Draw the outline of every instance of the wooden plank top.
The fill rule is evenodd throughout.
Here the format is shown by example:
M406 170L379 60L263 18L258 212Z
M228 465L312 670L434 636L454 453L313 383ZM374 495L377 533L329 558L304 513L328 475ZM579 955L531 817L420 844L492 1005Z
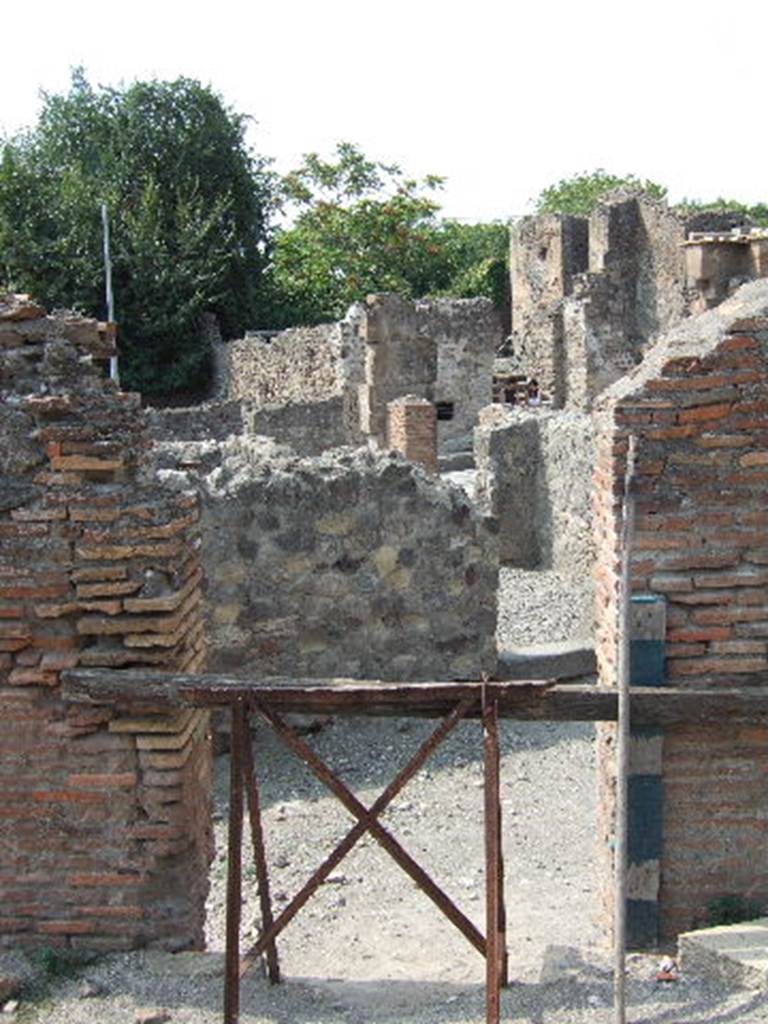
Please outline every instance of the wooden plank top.
M255 680L210 674L180 675L131 670L86 669L63 673L63 697L72 702L115 706L132 712L169 710L180 706L227 707L240 700L250 704L261 702L278 711L341 715L442 716L467 697L476 697L476 705L467 717L479 717L483 687L489 688L498 699L500 716L522 720L615 721L617 713L617 690L591 685L559 684L552 680L500 682L476 680L396 683L378 680L266 678ZM739 724L768 718L768 687L724 687L717 689L630 688L632 721L638 724L668 725L686 723L711 724Z

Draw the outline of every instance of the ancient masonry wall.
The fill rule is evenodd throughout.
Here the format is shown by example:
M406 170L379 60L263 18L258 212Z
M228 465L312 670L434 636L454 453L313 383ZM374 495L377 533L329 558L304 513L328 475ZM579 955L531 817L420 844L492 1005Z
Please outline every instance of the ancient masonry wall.
M544 394L554 406L588 410L597 395L639 362L650 342L691 312L698 298L687 279L683 242L689 229L724 225L729 218L715 213L687 219L646 196L616 192L587 218L549 215L521 219L512 233L511 269L513 302L512 326L515 353L522 372L538 379Z
M0 297L0 725L0 820L0 944L62 946L114 949L157 943L173 948L201 945L210 841L210 756L206 716L193 711L165 715L148 705L141 717L119 716L113 709L67 706L60 697L61 671L80 666L142 666L194 672L204 661L197 501L193 494L164 494L141 477L148 436L137 396L118 393L92 363L108 357L113 347L94 321L65 316L49 317L31 302Z
M440 444L468 438L480 408L491 401L493 356L502 339L501 321L491 302L485 299L439 299L414 302L392 293L370 295L363 304L352 306L342 322L282 331L269 338L251 337L217 348L217 367L229 401L218 401L187 409L152 411L153 436L161 440L223 439L233 432L268 436L305 454L315 454L344 444L360 444L370 437L383 447L387 445L387 404L407 394L441 403L437 436ZM241 407L241 429L226 429L237 425L237 411Z
M319 454L327 449L362 442L363 438L358 425L352 418L357 410L340 394L323 400L276 405L256 406L246 402L230 401L219 403L211 402L192 407L147 410L152 438L158 441L190 441L223 440L232 435L261 436L270 437L277 443L287 445L306 455Z
M359 391L363 384L365 355L360 326L361 308L353 305L343 320L331 324L294 328L278 333L269 340L248 338L228 344L222 372L227 381L227 397L246 404L255 420L254 430L263 433L274 430L276 439L284 443L295 443L292 439L300 434L300 421L308 419L314 421L314 451L324 450L340 443L360 443ZM341 415L329 420L329 412L340 401ZM276 407L284 407L284 414L279 414Z
M553 569L575 580L588 580L594 556L591 479L594 456L594 427L588 414L562 411L525 410L493 405L483 410L475 434L475 450L477 470L476 496L482 510L498 519L501 560L522 567L544 567ZM584 597L589 602L591 590L587 586Z
M668 685L687 688L761 685L768 670L768 500L768 281L747 285L717 310L686 322L654 346L638 369L608 390L601 408L596 481L597 589L597 654L602 683L615 682L621 507L628 435L637 436L636 524L632 545L632 587L635 592L662 595L667 601L666 634ZM714 726L668 728L663 736L663 835L658 896L662 937L671 936L705 919L707 900L732 893L765 903L768 899L768 862L763 854L768 840L768 730L763 726L741 729ZM603 728L601 738L602 819L601 856L609 867L612 806L611 729Z
M169 445L158 453L158 477L185 488L197 480L201 493L207 624L211 669L299 676L336 676L395 680L476 678L495 669L497 561L495 523L477 515L466 496L393 453L343 449L310 460L288 456L256 441L239 440L220 445Z
M387 447L387 408L390 402L404 395L411 395L433 401L437 370L437 349L434 337L422 331L420 318L413 303L401 296L389 292L367 296L361 327L361 332L365 347L365 382L360 391L361 425L364 433L372 437L383 447Z
M471 432L476 424L480 410L492 401L493 358L503 340L501 318L490 300L482 298L469 299L442 299L422 300L416 303L416 309L424 332L434 339L437 347L437 367L433 401L445 407L450 406L451 418L438 418L438 444L441 448L453 439L466 439L466 448L471 447Z

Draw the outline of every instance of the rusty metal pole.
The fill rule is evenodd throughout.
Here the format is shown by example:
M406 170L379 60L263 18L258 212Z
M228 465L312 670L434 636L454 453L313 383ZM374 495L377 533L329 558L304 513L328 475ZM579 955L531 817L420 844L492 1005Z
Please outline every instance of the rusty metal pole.
M244 703L241 697L233 706L231 718L232 738L230 761L230 796L228 842L228 865L226 907L226 933L225 988L223 1018L224 1024L237 1024L239 1016L240 979L239 974L239 948L241 913L242 871L243 793L243 738L246 725Z
M630 731L629 654L630 650L631 594L631 547L634 528L634 485L636 438L632 434L628 440L622 512L621 549L621 572L619 592L618 641L618 706L616 740L616 810L614 871L614 1024L626 1024L627 855L628 845L628 778Z
M500 925L503 919L503 903L500 874L501 860L501 833L498 722L498 699L485 684L482 693L482 716L484 736L485 806L486 908L486 1024L500 1024L500 993L504 967L505 953Z

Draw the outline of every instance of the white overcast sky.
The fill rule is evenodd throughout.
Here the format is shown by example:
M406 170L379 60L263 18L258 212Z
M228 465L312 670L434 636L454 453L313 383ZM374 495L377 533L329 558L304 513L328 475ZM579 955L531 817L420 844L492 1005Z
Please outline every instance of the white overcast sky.
M136 0L124 4L87 0L30 1L11 16L0 7L3 43L0 65L0 136L35 120L41 91L65 90L72 65L83 64L93 84L117 84L135 79L191 77L213 86L231 107L257 120L249 139L256 150L274 157L279 171L295 166L304 151L330 152L336 140L356 141L370 157L398 163L411 175L445 174L444 213L476 221L529 212L531 199L548 183L598 166L619 174L630 172L667 184L672 200L726 195L747 202L768 200L766 173L766 2L691 0L556 0L474 0L451 4L449 0L270 0L254 3Z

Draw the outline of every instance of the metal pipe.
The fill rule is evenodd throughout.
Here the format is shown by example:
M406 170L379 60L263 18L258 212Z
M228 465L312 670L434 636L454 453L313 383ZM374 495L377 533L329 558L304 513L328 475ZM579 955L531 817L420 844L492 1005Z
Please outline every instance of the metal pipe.
M630 690L629 686L630 664L631 563L630 558L634 524L634 507L633 486L635 470L636 437L632 435L628 439L622 510L621 553L621 570L619 594L618 676L617 680L618 698L616 740L616 815L614 861L614 1018L615 1024L625 1024L626 1020L627 851L628 847L628 781L630 730Z
M115 318L112 279L112 269L110 245L110 234L108 212L106 203L101 203L101 213L103 232L103 253L105 273L105 287L107 314L107 318L110 323L114 323ZM110 378L119 386L118 358L116 354L110 357Z

